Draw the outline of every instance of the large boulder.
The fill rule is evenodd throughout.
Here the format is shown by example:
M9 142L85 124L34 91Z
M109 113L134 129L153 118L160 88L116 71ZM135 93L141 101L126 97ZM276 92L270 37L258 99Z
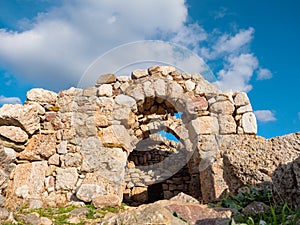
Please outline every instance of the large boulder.
M34 88L27 92L27 101L37 102L38 103L42 105L48 104L55 105L57 100L58 96L55 92L50 91L40 88Z
M25 106L18 104L13 105L7 104L6 104L1 108L0 109L0 126L6 125L7 126L14 126L19 127L26 131L27 133L31 135L40 128L40 119L38 113L38 108L33 105L25 105Z
M223 153L224 169L224 178L228 185L231 192L237 193L239 189L246 185L259 186L264 186L266 185L270 187L273 185L276 189L275 193L279 193L282 198L292 205L300 204L298 196L300 192L299 188L300 172L299 168L300 144L300 133L296 133L275 138L267 139L262 137L251 135L231 135L223 136L220 140L220 149Z
M206 225L204 224L218 225L216 224L222 225L229 224L230 219L231 215L231 211L227 209L216 209L207 207L207 206L198 204L181 202L182 201L175 201L163 200L150 204L146 205L142 205L137 208L125 211L116 215L110 215L106 216L100 224L130 224L134 225L143 224L155 224L178 225L190 224L193 225Z

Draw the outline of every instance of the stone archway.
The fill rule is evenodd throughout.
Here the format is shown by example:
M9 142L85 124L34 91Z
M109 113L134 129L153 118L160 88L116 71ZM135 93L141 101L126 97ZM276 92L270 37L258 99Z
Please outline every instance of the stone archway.
M10 149L0 150L13 165L15 169L12 175L8 174L10 170L0 170L1 185L0 192L5 194L7 204L17 203L9 207L14 207L24 202L37 205L57 205L69 202L74 199L85 202L92 202L96 205L107 204L117 205L121 203L123 197L126 162L128 157L134 150L138 142L159 130L166 129L174 134L179 140L185 152L182 169L187 162L191 176L191 182L200 180L193 190L205 201L214 201L226 187L223 177L222 158L218 148L220 142L224 136L249 134L256 134L256 122L247 94L239 92L235 93L230 92L222 93L199 74L180 73L172 67L162 67L156 66L145 70L137 70L132 73L132 80L127 77L117 77L111 74L100 76L95 86L82 89L71 88L57 94L47 91L38 89L30 91L28 100L24 106L4 107L0 112L0 126L11 126L26 134L26 141L19 142L3 132L0 138L1 144ZM179 124L171 116L177 112L182 112ZM178 172L171 171L167 179ZM29 120L23 120L25 113ZM107 198L115 201L107 203ZM35 183L31 178L36 176ZM7 181L8 185L3 185Z

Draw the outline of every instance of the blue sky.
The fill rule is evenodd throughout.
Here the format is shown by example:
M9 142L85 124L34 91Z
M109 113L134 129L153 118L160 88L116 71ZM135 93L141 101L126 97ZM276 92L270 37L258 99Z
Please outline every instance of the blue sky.
M26 92L33 87L42 87L56 91L77 85L82 75L87 68L95 59L111 49L123 44L136 41L157 39L174 43L186 47L201 57L207 64L215 75L218 85L223 89L243 90L248 93L259 124L259 135L270 137L286 134L300 130L300 109L298 87L300 80L299 74L300 30L300 2L296 0L280 1L226 0L222 1L216 0L145 0L141 1L131 0L126 1L114 0L109 1L99 0L75 0L71 1L45 0L0 0L0 105L4 103L24 101ZM143 54L137 50L129 54ZM126 52L120 56L126 57Z

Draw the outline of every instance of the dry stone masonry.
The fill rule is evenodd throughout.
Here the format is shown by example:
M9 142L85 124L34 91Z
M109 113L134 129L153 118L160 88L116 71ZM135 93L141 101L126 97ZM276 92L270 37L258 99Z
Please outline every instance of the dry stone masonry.
M300 179L299 162L300 148L299 133L268 140L256 136L257 130L256 119L246 93L228 91L223 93L198 74L182 73L169 66L155 66L148 69L134 71L131 76L121 76L117 77L113 74L106 74L99 77L95 86L83 89L73 88L56 93L42 89L32 89L27 94L27 99L24 105L4 105L0 110L0 207L13 209L27 204L30 208L51 207L69 204L80 204L92 202L96 207L115 206L125 201L131 204L139 204L172 197L181 192L188 194L203 202L214 201L226 191L235 192L247 185L256 185L273 182L279 195L287 199L293 205L300 206L299 196ZM155 133L164 131L173 135L178 141L167 140Z

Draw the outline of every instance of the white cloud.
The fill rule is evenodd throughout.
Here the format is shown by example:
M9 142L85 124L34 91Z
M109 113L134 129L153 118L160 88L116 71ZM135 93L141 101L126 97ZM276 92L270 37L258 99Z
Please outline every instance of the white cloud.
M189 29L184 27L187 17L187 8L184 0L172 1L174 0L150 0L138 1L134 0L122 1L115 0L107 1L90 0L84 1L75 0L73 1L65 1L61 7L55 8L46 13L39 14L31 25L31 29L20 32L14 32L0 29L0 66L4 67L9 70L18 77L43 86L51 87L75 84L89 64L99 56L110 49L124 43L140 40L144 40L152 37L160 33L176 33L185 28L187 33Z
M207 34L205 30L197 24L195 23L193 24L187 25L183 27L177 33L170 41L187 47L194 50L196 52L200 51L199 50L199 43L207 39Z
M225 54L235 54L235 55L239 54L244 51L248 52L248 46L252 39L253 39L254 29L251 27L246 30L241 29L238 33L234 35L224 34L219 37L214 41L216 42L211 48L207 48L205 47L201 49L201 52L203 56L209 59L215 59Z
M269 69L261 68L260 68L257 73L257 80L264 80L271 79L273 75L271 71Z
M273 111L269 110L258 110L254 111L254 112L258 121L263 122L270 122L275 121L277 120L275 116L275 113Z
M21 102L20 98L16 97L6 97L2 95L0 95L0 105L7 104L20 104Z
M251 91L252 87L249 83L255 69L256 70L258 66L258 61L256 57L252 54L242 54L238 56L232 56L227 59L224 67L225 68L218 72L219 80L215 83L223 90L232 89L233 91L237 91L237 90L246 92Z
M86 70L93 61L106 52L118 46L136 41L154 39L158 37L166 41L171 41L189 48L200 54L200 56L209 60L224 61L224 68L218 72L219 78L218 83L222 89L231 88L235 90L251 91L250 80L259 63L256 57L250 51L249 44L253 38L254 28L242 29L235 34L223 33L215 31L209 34L198 23L188 24L188 10L184 0L146 0L140 1L132 0L124 1L112 0L108 1L90 0L83 1L79 0L72 1L64 1L60 7L52 8L47 12L41 13L32 21L26 19L27 30L15 31L0 30L0 67L7 70L18 79L22 79L41 87L57 90L67 87L71 85L76 86ZM108 61L104 66L93 72L97 75L104 72L117 61L130 58L134 55L139 59L154 60L159 58L157 48L147 50L142 46L131 51L119 51L113 60ZM160 52L165 51L169 53L165 58L164 62L177 65L191 65L184 68L197 69L194 62L194 57L178 58L173 48L163 47ZM227 9L221 9L218 17L222 17ZM137 63L138 59L133 57L131 64ZM202 43L206 44L205 48Z

